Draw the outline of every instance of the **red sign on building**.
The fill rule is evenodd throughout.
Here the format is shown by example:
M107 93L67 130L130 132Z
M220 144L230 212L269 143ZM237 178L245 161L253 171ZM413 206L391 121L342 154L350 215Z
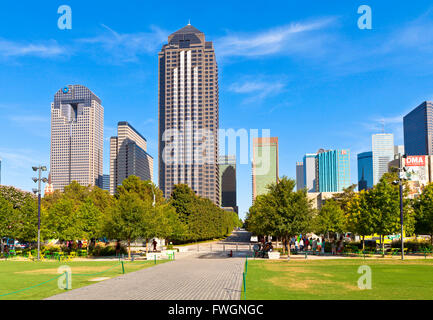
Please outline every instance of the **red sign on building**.
M407 157L405 161L405 166L424 166L426 165L425 156L407 156Z

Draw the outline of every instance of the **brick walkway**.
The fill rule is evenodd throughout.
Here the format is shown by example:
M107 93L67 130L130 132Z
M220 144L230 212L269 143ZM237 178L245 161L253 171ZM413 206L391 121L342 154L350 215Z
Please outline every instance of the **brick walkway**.
M242 281L242 274L244 270L245 257L235 257L229 258L221 252L207 253L197 253L188 254L177 260L127 274L95 284L80 288L48 298L56 300L172 300L240 300Z

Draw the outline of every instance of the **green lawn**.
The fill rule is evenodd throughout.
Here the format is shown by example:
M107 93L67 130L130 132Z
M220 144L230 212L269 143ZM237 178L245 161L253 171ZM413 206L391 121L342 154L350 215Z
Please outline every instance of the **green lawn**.
M10 260L4 261L0 261L0 300L22 300L26 299L37 300L45 298L66 291L57 288L57 279L28 290L10 295L2 296L4 294L27 288L52 279L58 275L57 268L63 265L67 265L71 268L72 274L72 289L74 289L95 283L98 283L89 280L102 277L112 278L122 274L122 268L119 261L81 261L59 262L55 261L39 262ZM153 261L136 261L132 262L124 262L125 273L136 271L144 268L151 267L155 265ZM157 264L163 263L169 260L158 260Z
M261 299L265 300L322 299L348 299L352 300L371 299L433 299L433 260L376 260L353 259L335 260L295 260L289 261L248 260L246 283L246 298L250 300ZM367 265L371 267L372 273L372 290L362 290L358 288L358 280L361 274L356 273L360 265ZM242 291L242 299L245 299L245 295Z

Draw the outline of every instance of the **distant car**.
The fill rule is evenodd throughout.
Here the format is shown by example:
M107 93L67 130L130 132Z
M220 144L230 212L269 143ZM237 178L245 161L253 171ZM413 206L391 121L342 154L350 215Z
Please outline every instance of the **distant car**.
M258 242L258 237L256 236L251 236L250 241L251 242Z

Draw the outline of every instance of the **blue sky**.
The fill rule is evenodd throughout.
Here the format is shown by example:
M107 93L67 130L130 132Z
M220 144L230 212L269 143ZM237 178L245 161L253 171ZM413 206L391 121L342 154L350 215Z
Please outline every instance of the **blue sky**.
M2 160L2 183L29 190L33 187L31 165L49 163L50 141L50 104L56 91L67 84L81 84L88 87L101 98L105 110L104 137L104 173L109 171L109 137L116 134L116 123L122 120L128 121L148 139L148 152L155 157L154 179L157 183L157 54L168 35L184 26L191 18L191 24L206 34L207 40L214 42L220 74L220 128L271 129L271 135L279 137L280 174L295 178L295 164L306 153L314 152L321 148L350 148L352 181L357 181L356 153L371 150L371 134L381 132L381 120L385 121L385 130L395 134L396 143L402 144L402 116L425 100L433 100L433 5L428 1L308 1L275 1L266 3L262 1L122 1L67 1L26 1L2 3L0 14L0 153ZM241 218L251 205L251 164L238 165L238 200ZM359 30L357 7L367 3L372 9L373 30ZM72 30L59 30L57 8L64 3L72 8Z

